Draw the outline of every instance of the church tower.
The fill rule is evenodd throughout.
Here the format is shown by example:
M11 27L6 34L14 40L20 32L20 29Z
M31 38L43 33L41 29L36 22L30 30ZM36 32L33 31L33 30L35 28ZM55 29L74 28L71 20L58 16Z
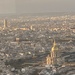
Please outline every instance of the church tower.
M57 65L58 52L59 52L58 49L58 47L55 41L55 39L53 45L53 46L51 50L51 64L55 66L56 65Z
M51 65L51 58L49 54L46 58L46 63L47 65Z
M46 64L49 65L57 66L58 64L59 53L59 49L57 43L56 44L55 39L53 45L53 46L51 50L49 55L46 57Z

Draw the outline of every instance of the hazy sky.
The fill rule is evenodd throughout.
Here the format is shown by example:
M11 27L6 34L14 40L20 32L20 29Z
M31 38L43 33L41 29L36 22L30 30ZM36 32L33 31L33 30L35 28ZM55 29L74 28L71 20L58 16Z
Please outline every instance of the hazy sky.
M15 0L0 0L0 13L15 13L16 11Z
M46 12L75 12L75 0L0 0L0 13L25 13L23 12L28 13L33 13Z

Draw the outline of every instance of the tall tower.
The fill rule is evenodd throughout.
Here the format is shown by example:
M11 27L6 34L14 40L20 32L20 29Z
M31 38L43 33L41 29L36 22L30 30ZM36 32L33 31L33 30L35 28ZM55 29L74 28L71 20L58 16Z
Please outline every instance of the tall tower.
M58 67L59 59L58 61L60 51L59 51L58 47L59 48L55 41L55 39L53 45L53 46L50 53L46 58L46 64L48 65L52 65L56 67Z
M46 63L47 65L51 65L51 58L49 54L46 58Z
M30 29L33 30L33 26L31 24Z
M51 50L51 64L55 66L56 65L57 65L58 52L59 52L58 49L58 47L55 41L55 39L53 45L53 46Z
M7 28L7 21L8 20L4 19L4 29Z

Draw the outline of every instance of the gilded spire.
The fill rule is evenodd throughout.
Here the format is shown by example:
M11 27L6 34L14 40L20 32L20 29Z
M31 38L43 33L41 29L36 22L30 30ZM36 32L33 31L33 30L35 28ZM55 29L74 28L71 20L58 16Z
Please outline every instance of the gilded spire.
M55 39L53 45L55 47L57 45Z
M58 48L55 40L54 39L53 48L52 46L52 51L58 50Z

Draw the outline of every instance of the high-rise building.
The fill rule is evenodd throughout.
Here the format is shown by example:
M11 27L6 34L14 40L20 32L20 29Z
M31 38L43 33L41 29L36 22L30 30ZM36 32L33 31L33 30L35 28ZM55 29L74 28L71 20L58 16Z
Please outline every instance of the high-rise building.
M4 29L7 28L7 21L8 20L4 19Z

